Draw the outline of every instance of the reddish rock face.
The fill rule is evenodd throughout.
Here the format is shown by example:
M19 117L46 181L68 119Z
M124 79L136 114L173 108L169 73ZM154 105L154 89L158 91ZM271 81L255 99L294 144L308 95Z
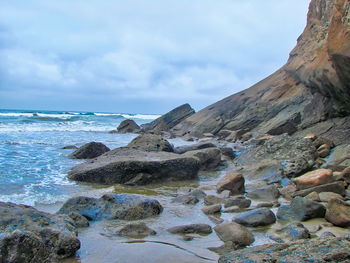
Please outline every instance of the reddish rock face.
M346 0L312 0L309 9L307 25L303 33L298 39L297 46L292 50L287 64L270 76L248 89L224 99L202 110L183 121L173 128L174 133L181 135L188 132L195 136L201 136L205 133L209 132L215 135L221 130L235 130L246 129L274 135L285 133L292 134L298 130L333 117L350 115L350 2Z
M245 192L245 187L244 185L245 181L243 176L239 173L228 173L228 174L221 178L219 182L217 184L217 192L220 193L225 190L228 190L233 195L241 194Z
M333 171L329 169L317 169L317 170L309 172L301 176L294 179L293 180L293 181L296 185L298 190L306 189L312 187L332 182L333 180Z

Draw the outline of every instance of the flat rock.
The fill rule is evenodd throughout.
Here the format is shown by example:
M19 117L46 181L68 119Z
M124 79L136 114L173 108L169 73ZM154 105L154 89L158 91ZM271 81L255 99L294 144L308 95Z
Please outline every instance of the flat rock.
M97 157L111 150L103 144L99 142L91 142L86 144L85 144L79 148L69 155L70 158L75 159L92 159Z
M191 224L187 225L184 225L172 227L168 229L169 232L175 234L194 234L192 233L201 234L210 234L212 231L212 229L210 225L204 224Z
M335 180L334 179L333 175L333 171L329 169L319 169L312 171L293 179L293 181L296 185L298 190L301 190L313 187L324 184L330 183Z
M61 259L73 256L80 247L80 241L78 240L73 221L68 216L60 215L54 215L38 211L34 208L29 206L0 202L0 262L54 262Z
M260 208L245 212L233 219L235 222L248 227L252 227L265 226L272 224L276 222L276 218L273 212L267 208Z
M175 148L174 151L175 153L182 154L186 152L191 151L203 149L208 148L216 148L216 147L213 143L209 142L201 142L203 143L199 143L190 145L180 146Z
M326 208L321 204L317 202L301 197L294 197L290 205L284 205L279 208L277 214L277 218L281 220L291 221L292 220L305 221L314 218L322 218L324 217L326 212Z
M140 223L134 223L128 224L117 231L117 234L121 236L124 236L132 238L143 238L150 235L156 235L156 231L150 228L143 222L138 222Z
M74 197L65 202L64 204L58 212L58 214L70 214L71 212L75 212L93 221L104 219L116 219L131 220L142 219L158 215L163 211L163 208L157 200L136 195L126 194L104 194L101 198L83 197Z
M300 196L303 197L313 192L321 193L322 192L332 192L337 193L343 196L344 194L345 196L345 187L344 182L338 181L336 182L334 182L326 184L308 188L306 189L297 191L291 194L292 197Z
M331 199L328 203L327 208L326 217L325 215L326 220L337 226L344 227L349 227L350 225L350 204L339 199Z
M276 186L272 185L270 185L268 186L256 189L247 193L246 196L253 199L268 200L274 200L279 198L280 194L280 193Z
M217 192L220 193L225 190L229 190L230 191L232 195L241 194L245 192L245 187L244 185L245 181L243 175L239 173L227 173L226 175L221 178L217 184L216 189L217 187Z
M255 239L254 238L253 234L245 227L241 225L234 222L230 222L228 223L223 223L218 225L214 227L214 230L219 238L224 242L233 242L235 246L236 246L240 248L247 246L253 243Z

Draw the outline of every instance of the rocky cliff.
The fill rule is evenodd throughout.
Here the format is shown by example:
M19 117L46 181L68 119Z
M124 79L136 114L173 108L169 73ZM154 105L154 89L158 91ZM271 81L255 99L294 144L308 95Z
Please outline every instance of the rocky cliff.
M306 29L298 39L296 47L292 50L286 65L265 79L248 89L228 97L214 104L207 107L186 119L173 128L173 132L179 136L187 134L200 137L205 133L217 134L221 129L236 130L241 129L276 135L287 132L291 134L329 119L342 117L350 115L350 0L312 0L309 7Z

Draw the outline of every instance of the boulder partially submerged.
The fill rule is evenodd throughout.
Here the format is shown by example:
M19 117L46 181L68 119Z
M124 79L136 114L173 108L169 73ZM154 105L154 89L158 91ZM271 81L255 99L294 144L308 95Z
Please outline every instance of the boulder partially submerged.
M68 216L62 215L53 215L39 211L32 207L23 205L18 205L11 203L0 202L0 262L52 262L75 255L76 251L80 248L80 242L77 237L74 224Z
M117 133L139 133L141 129L139 125L134 121L129 119L122 121L119 125L117 129Z
M106 146L103 144L99 142L91 142L86 144L85 144L79 148L69 155L70 158L75 159L92 159L97 157L111 150Z

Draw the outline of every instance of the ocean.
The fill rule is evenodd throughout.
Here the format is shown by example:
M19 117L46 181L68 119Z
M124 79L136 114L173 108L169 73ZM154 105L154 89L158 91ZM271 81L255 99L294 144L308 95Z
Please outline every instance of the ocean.
M74 150L61 149L66 146L73 145L78 147L88 142L94 141L101 142L112 149L127 145L137 134L112 134L108 131L115 130L123 120L132 119L139 125L150 122L160 115L134 114L107 113L64 111L7 110L0 110L0 201L10 202L35 206L48 205L62 203L70 197L80 193L88 192L93 190L97 187L87 184L83 184L68 180L67 175L68 170L82 161L69 159L68 155Z

